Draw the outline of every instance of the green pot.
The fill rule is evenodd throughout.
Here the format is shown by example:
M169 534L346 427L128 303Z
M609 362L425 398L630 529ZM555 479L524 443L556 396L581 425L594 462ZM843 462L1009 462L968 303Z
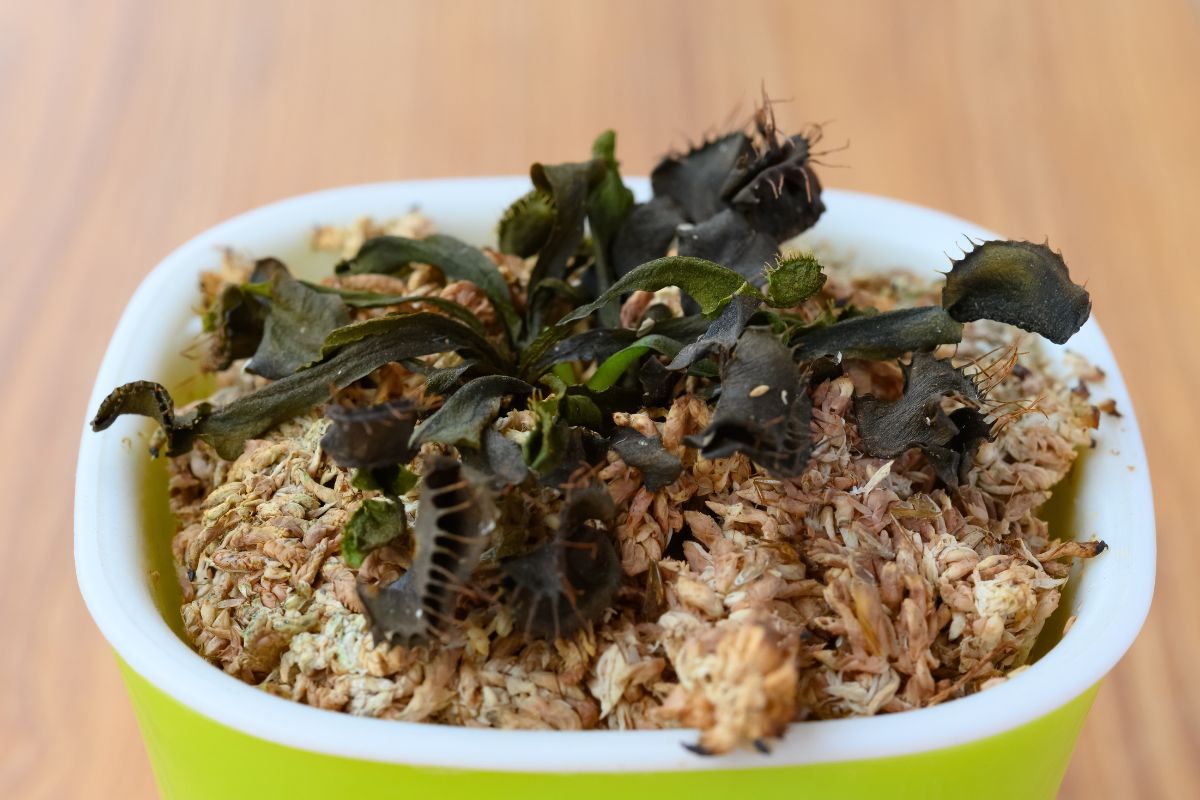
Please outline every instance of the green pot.
M1077 618L1062 640L1039 643L1040 656L1030 668L991 689L932 708L875 717L794 724L771 755L746 752L705 759L683 749L694 730L558 732L480 730L360 718L297 704L259 691L207 664L183 641L168 546L173 526L166 508L164 466L145 457L144 440L152 426L126 417L101 436L84 431L77 474L75 551L79 584L90 611L119 659L164 798L248 798L415 797L627 798L683 795L692 800L738 797L1054 797L1098 683L1132 644L1150 604L1154 579L1153 505L1143 447L1127 391L1104 337L1093 320L1071 342L1071 348L1105 371L1108 379L1096 391L1115 400L1125 416L1103 419L1096 448L1085 454L1054 506L1055 536L1102 537L1111 548L1081 571L1048 629L1061 631L1068 614ZM499 210L527 188L523 178L491 178L366 185L298 197L244 214L204 233L166 258L145 280L125 311L100 369L89 410L115 385L144 377L177 386L195 370L181 355L198 330L193 311L197 275L213 265L218 246L235 246L257 256L278 255L312 276L329 269L330 261L307 253L305 237L313 222L347 223L362 215L396 216L419 204L445 231L473 241L488 241ZM962 237L1000 238L965 221L897 201L832 190L825 193L828 212L802 239L820 252L852 257L857 269L937 269ZM631 181L636 192L646 193L645 181ZM1063 349L1046 346L1053 361Z

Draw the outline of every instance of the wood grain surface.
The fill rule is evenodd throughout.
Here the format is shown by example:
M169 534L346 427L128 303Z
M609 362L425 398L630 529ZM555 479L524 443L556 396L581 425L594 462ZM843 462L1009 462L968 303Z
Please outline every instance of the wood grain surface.
M1100 691L1061 793L1064 798L1200 797L1200 683L1191 671L1200 658L1200 539L1189 506L1198 497L1192 470L1200 437L1200 314L1200 36L1195 7L1184 0L1128 2L651 2L205 2L0 0L0 494L0 620L0 796L8 798L153 797L154 783L113 659L78 598L71 561L72 474L86 398L104 347L126 300L148 269L181 241L234 213L295 193L368 180L521 172L532 160L578 160L599 130L615 126L626 173L645 173L662 151L747 114L765 82L788 126L825 121L828 145L850 144L822 174L827 184L895 196L958 214L1015 237L1051 240L1086 284L1135 396L1154 471L1161 555L1157 601L1140 639Z

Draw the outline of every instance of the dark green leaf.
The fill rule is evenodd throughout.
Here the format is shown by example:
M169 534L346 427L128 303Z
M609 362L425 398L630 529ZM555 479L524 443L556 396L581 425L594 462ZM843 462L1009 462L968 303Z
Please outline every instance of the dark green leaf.
M733 270L756 286L761 285L765 268L777 258L778 250L776 241L769 236L753 229L741 215L730 209L726 209L699 223L681 226L678 230L678 252L680 256L694 256L714 262Z
M729 302L719 316L710 323L706 331L694 341L682 348L669 364L667 368L671 370L684 370L715 352L723 353L733 348L755 314L761 306L761 299L753 295L738 294Z
M596 289L602 294L616 279L614 263L614 243L617 233L633 206L633 194L623 183L615 156L616 134L610 129L599 136L593 146L593 158L604 166L602 176L589 193L587 205L588 221L595 244L595 267ZM614 303L601 311L601 323L607 327L614 327L619 323L618 312Z
M781 259L766 272L767 282L766 295L768 304L777 308L795 308L813 296L822 288L826 280L822 266L811 253L797 253Z
M408 462L415 454L409 444L416 418L416 409L410 401L401 399L377 405L360 408L350 408L331 404L326 410L326 416L331 423L321 441L321 446L340 467L370 469Z
M553 197L547 193L537 189L533 189L509 206L501 217L498 227L498 239L501 252L517 255L523 259L535 254L544 246L551 232L556 216L556 211Z
M647 489L654 492L674 482L682 472L682 465L679 459L665 450L659 437L647 437L630 428L618 427L609 439L610 446L626 464L639 470Z
M654 194L668 196L682 208L688 221L699 222L708 219L726 207L721 192L736 164L753 156L752 142L746 134L738 131L702 145L680 156L671 156L660 163L650 175Z
M790 350L773 335L762 329L750 328L742 335L731 357L721 365L721 394L709 426L699 434L684 440L691 446L699 448L705 458L713 459L741 452L778 477L794 477L802 473L811 450L811 399L802 383Z
M705 314L712 315L735 294L757 294L756 290L748 284L742 276L731 270L700 258L684 257L666 257L641 265L624 276L592 303L579 307L559 321L558 325L563 326L582 320L613 299L637 290L654 291L670 286L677 286L695 300Z
M415 262L427 263L441 270L448 280L463 280L475 284L491 301L493 306L504 320L510 333L515 335L519 325L519 319L513 307L511 294L507 284L494 263L477 248L450 236L436 234L422 239L413 239L395 236L381 236L367 240L354 258L340 263L335 268L338 273L393 273Z
M955 367L946 359L937 359L930 353L918 351L905 371L905 389L900 399L888 402L866 395L855 399L855 412L864 453L879 458L893 458L913 447L923 448L943 480L952 486L958 484L962 458L968 452L973 452L980 440L990 435L990 426L978 412L959 414L955 417L945 414L941 402L943 397L954 394L972 402L980 401L980 393L973 379Z
M471 327L482 336L486 336L487 332L477 314L456 302L436 296L396 295L363 290L342 289L306 282L302 282L306 286L318 292L337 296L347 305L353 308L379 308L409 305L427 305L447 314Z
M907 352L931 349L939 345L960 342L962 335L962 325L939 307L917 307L867 316L855 317L824 327L805 331L798 339L798 356L804 360L841 355L846 358L884 359L898 356Z
M649 408L669 406L672 401L675 389L682 377L681 373L670 370L658 358L652 357L646 359L639 370L638 379L643 391L641 405Z
M349 345L362 341L379 337L399 337L406 334L418 337L425 335L425 331L436 337L434 341L443 343L446 347L441 350L426 350L424 345L415 342L408 345L420 351L413 356L452 351L473 353L481 357L478 362L481 367L493 371L504 371L508 361L498 353L488 340L475 331L447 317L429 312L391 314L357 322L331 332L324 342L321 355L326 358Z
M481 440L481 447L477 450L463 450L464 463L489 477L496 490L522 483L530 473L521 447L518 443L507 438L492 427L484 428Z
M284 264L276 259L269 258L257 261L250 284L243 286L243 291L258 297L265 307L265 321L261 340L253 356L246 366L247 371L273 380L284 377L319 359L325 338L334 330L350 323L350 314L345 304L335 295L315 291L292 277Z
M616 276L622 276L639 265L666 255L672 242L676 237L677 227L685 221L682 211L674 201L664 196L658 196L645 203L636 205L631 211L616 236L613 249L613 265Z
M942 300L943 307L959 322L988 319L1005 323L1039 334L1058 344L1065 343L1089 319L1091 304L1087 291L1071 281L1067 267L1061 256L1045 245L1021 241L989 241L978 246L954 264L947 278Z
M401 465L392 465L372 469L352 470L351 485L355 488L364 491L377 491L395 497L399 497L405 495L415 487L420 478L406 467Z
M800 135L783 140L777 152L771 152L771 147L751 164L740 188L730 199L733 208L743 215L751 227L781 242L788 240L814 225L825 209L821 196L822 186L808 162L809 149L807 140Z
M205 331L212 334L209 359L206 366L214 371L228 368L234 360L248 358L254 354L263 338L265 310L256 298L247 296L240 286L230 284L224 287L204 316L203 321Z
M472 372L476 371L477 362L473 360L464 360L458 364L448 367L431 369L426 374L426 383L425 390L427 394L444 395L452 393L464 379L470 377Z
M531 392L533 387L521 380L503 375L493 375L475 378L447 398L442 407L418 426L412 436L411 442L414 448L428 442L437 442L449 445L479 449L482 431L495 420L499 413L504 396Z
M604 165L597 161L552 165L533 164L531 177L536 188L553 198L555 211L554 223L543 247L539 251L529 285L532 292L544 278L565 278L568 263L578 250L583 239L584 225L589 192L603 175Z
M474 571L494 527L495 517L490 494L469 475L459 462L444 456L428 460L419 493L419 502L415 526L415 550L412 566L399 580L382 587L360 583L358 589L370 623L375 644L386 642L411 646L443 637L454 622L454 611L458 596Z
M548 349L534 366L535 369L543 370L555 364L566 362L584 362L602 360L632 344L638 338L635 332L620 328L597 328L573 335L556 343Z
M505 560L501 565L506 593L513 608L516 625L529 636L554 639L570 636L588 623L596 620L610 607L621 580L621 566L612 542L611 528L615 521L616 509L606 490L599 486L569 493L561 514L561 527L555 536L530 553ZM586 524L590 519L599 522L599 528Z
M344 529L341 541L341 550L344 562L357 569L369 553L381 547L388 545L402 537L407 529L407 521L403 505L392 498L380 497L365 500L351 516Z

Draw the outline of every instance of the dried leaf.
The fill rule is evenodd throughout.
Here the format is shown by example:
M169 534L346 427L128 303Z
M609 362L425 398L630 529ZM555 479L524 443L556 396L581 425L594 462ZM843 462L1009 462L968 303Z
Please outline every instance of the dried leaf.
M224 287L204 315L203 322L204 330L212 335L209 355L206 367L214 371L226 369L237 359L248 358L254 354L263 338L264 320L264 310L261 303L252 297L248 297L240 286L231 284Z
M1058 344L1064 343L1080 329L1090 315L1091 303L1087 291L1071 281L1067 267L1061 256L1045 245L1022 241L988 241L976 247L953 265L947 277L942 300L943 307L959 322L988 319L1009 324L1039 334Z
M118 417L128 414L145 416L157 421L165 435L167 443L166 455L175 456L189 451L192 447L196 427L212 410L206 402L181 415L176 415L174 402L169 393L161 384L148 381L136 381L118 387L103 400L91 424L93 432L103 431L112 425ZM157 456L157 452L152 449L152 455Z

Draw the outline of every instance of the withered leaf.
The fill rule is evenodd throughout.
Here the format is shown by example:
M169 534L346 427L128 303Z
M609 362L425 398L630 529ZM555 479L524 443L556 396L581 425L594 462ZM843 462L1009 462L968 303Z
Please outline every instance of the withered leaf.
M532 391L533 387L521 380L503 375L490 375L473 379L449 396L441 407L418 426L412 435L411 444L416 447L428 442L438 442L449 445L479 448L482 431L495 420L499 413L503 399L507 395L523 395Z
M678 458L665 450L659 437L646 437L629 427L618 427L609 438L609 445L626 464L639 470L646 488L654 492L674 482L682 472L682 464Z
M705 458L719 458L742 452L759 465L779 477L795 477L803 471L811 450L811 399L802 383L790 350L768 331L751 327L743 333L732 353L721 365L721 393L709 426L698 434L684 440L688 445L699 449Z
M204 330L212 335L209 358L206 366L214 371L228 368L234 360L248 358L254 354L263 338L265 309L254 297L248 297L239 285L230 284L224 287L207 310L203 319Z
M1041 335L1058 344L1065 343L1089 318L1091 305L1087 290L1071 281L1067 267L1061 256L1045 245L1022 241L988 241L977 246L955 263L947 277L942 299L943 307L959 322L988 319L1012 325Z
M804 136L795 136L784 140L778 151L765 154L750 166L741 187L731 198L731 205L745 217L751 227L772 237L777 241L786 241L813 226L825 210L821 196L822 186L808 162L809 146Z
M326 416L331 423L321 441L322 448L340 466L348 468L370 469L408 462L415 453L409 444L416 418L416 409L410 401L401 399L362 408L351 408L332 404L326 410Z
M319 359L325 339L334 330L350 323L349 309L337 295L316 291L292 277L284 264L276 259L268 258L257 261L249 284L242 286L243 292L257 299L264 307L265 318L261 340L246 367L247 371L273 380L284 377Z
M608 492L600 486L569 492L563 508L559 530L555 536L528 554L507 559L501 563L506 592L512 605L516 624L531 637L555 639L572 635L589 622L594 621L610 607L621 580L621 568L612 540L611 527L615 520L616 511ZM587 524L594 520L599 526Z
M344 529L341 540L341 550L343 558L351 567L358 568L369 553L402 537L407 529L407 521L403 505L394 499L387 497L367 498L351 516Z
M935 306L911 308L845 319L828 326L804 331L797 339L799 357L806 360L841 354L845 358L885 359L898 356L907 352L931 349L939 345L960 342L962 335L962 325L942 309Z
M414 532L415 548L412 566L399 580L381 587L360 582L358 592L366 610L374 640L411 646L442 637L453 623L457 598L476 568L494 526L494 510L489 493L471 477L459 462L445 456L428 460L419 491L419 501Z

